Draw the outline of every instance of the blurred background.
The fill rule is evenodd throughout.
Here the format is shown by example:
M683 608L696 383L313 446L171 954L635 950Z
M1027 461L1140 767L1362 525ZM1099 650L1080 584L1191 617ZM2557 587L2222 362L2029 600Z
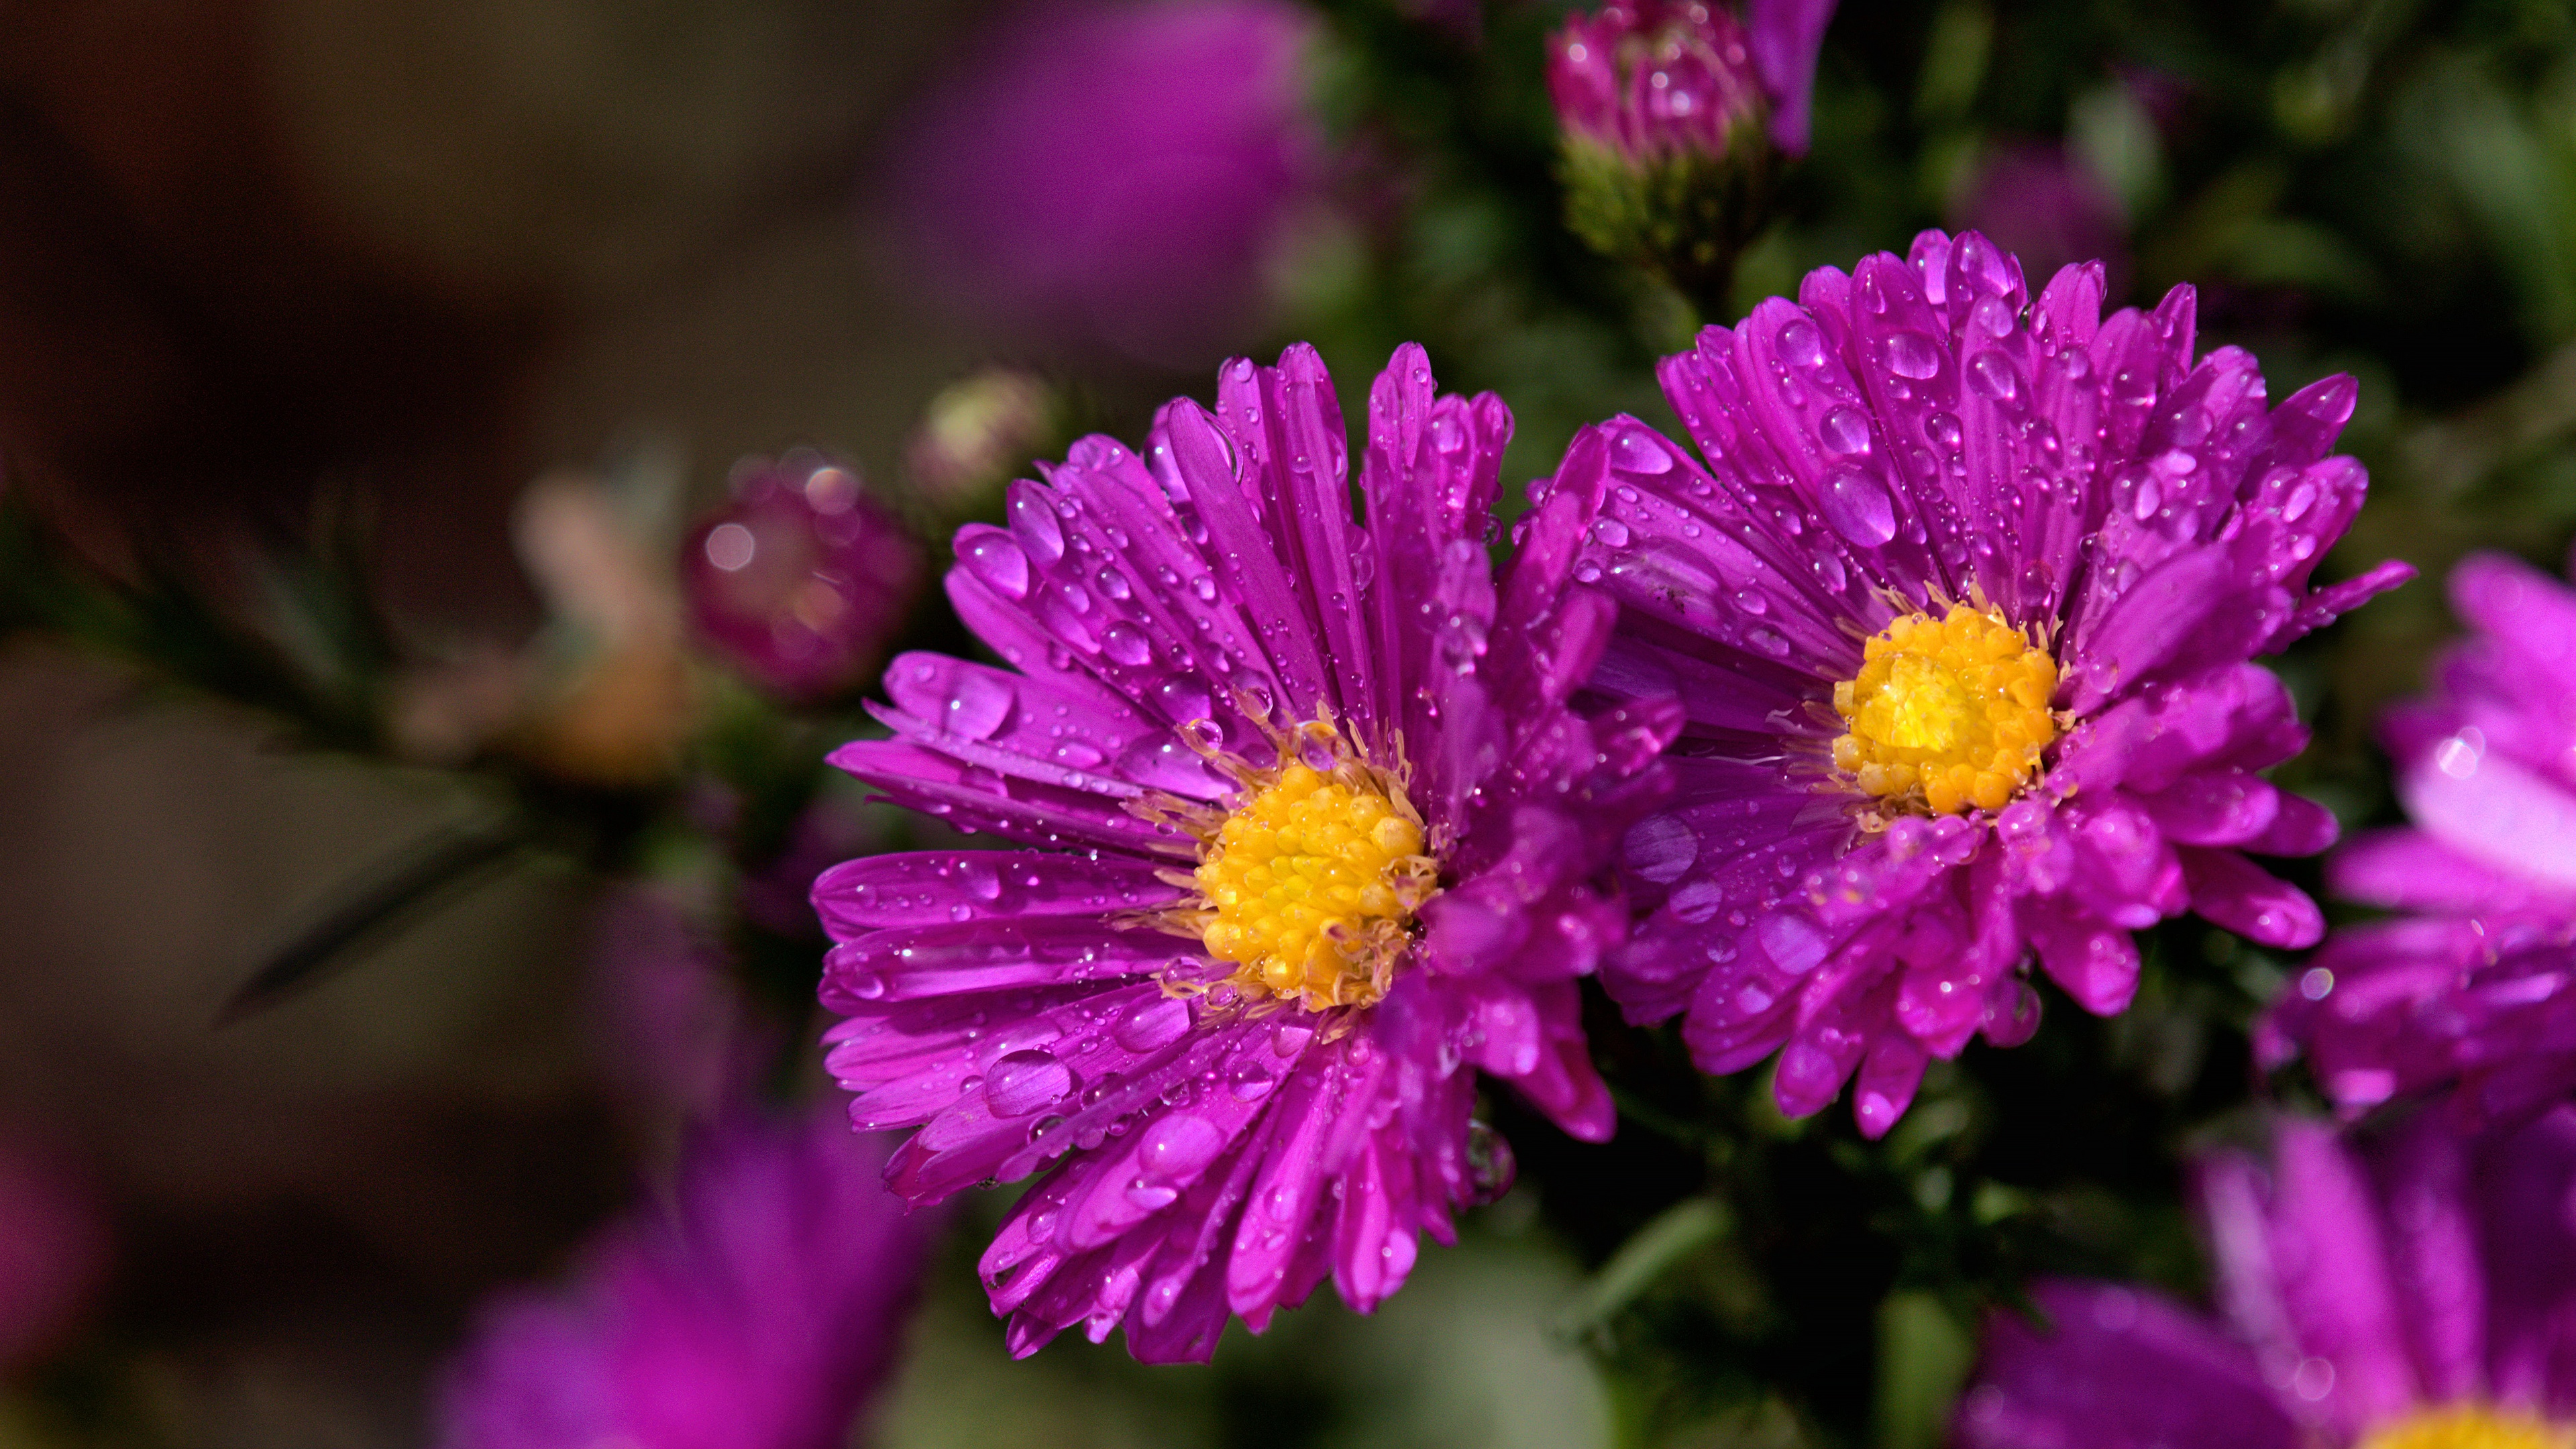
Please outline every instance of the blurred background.
M0 13L0 1246L0 1445L394 1446L433 1443L437 1383L495 1290L558 1279L588 1237L667 1178L697 1124L737 1099L818 1100L811 876L834 859L943 839L820 770L890 649L969 647L935 590L947 533L1083 430L1134 438L1163 397L1208 394L1222 358L1315 340L1352 400L1397 341L1425 342L1446 388L1501 391L1519 419L1505 491L1545 471L1577 425L1623 410L1670 428L1650 367L1691 335L1693 304L1588 249L1565 227L1543 50L1565 7L1508 0L840 0L29 0ZM2033 275L2099 255L2126 302L2197 282L2204 341L2252 347L2276 397L2334 370L2363 383L2347 442L2375 480L2344 569L2402 555L2434 575L2472 546L2558 563L2576 517L2576 7L2550 0L1846 0L1823 44L1813 140L1735 270L1733 310L1934 225L1985 229ZM881 1445L1516 1445L1937 1442L1977 1285L2022 1263L1985 1229L2013 1223L2188 1284L2169 1171L2055 1160L1986 1129L1991 1082L1928 1087L1924 1139L1863 1160L1820 1118L1770 1201L1864 1235L1853 1250L1702 1257L1683 1313L1602 1272L1638 1230L1727 1173L1731 1147L1636 1124L1673 1056L1639 1033L1622 1144L1581 1150L1514 1116L1523 1182L1372 1321L1322 1301L1188 1371L1069 1341L1014 1367L971 1271L998 1195L968 1204L927 1271L903 1369L869 1411ZM2134 1014L2114 1028L2057 1014L2034 1061L2081 1062L2157 1158L2246 1096L2242 1020L2283 964L2176 926ZM2450 628L2436 589L2417 584L2283 662L2320 734L2296 781L2354 824L2390 810L2367 724Z

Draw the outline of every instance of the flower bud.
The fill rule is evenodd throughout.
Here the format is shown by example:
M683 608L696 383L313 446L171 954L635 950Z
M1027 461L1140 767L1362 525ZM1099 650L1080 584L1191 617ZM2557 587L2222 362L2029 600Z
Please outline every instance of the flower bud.
M738 470L733 502L701 522L684 543L680 567L690 615L699 635L739 671L777 694L805 703L827 698L866 681L902 625L926 572L919 544L894 515L868 496L856 471L806 451L772 462L761 460Z
M1723 309L1739 251L1764 225L1781 156L1802 152L1815 41L1831 5L1773 3L1756 6L1756 35L1715 0L1617 0L1591 15L1574 17L1551 41L1548 80L1561 125L1568 225L1596 249L1658 274L1709 315Z

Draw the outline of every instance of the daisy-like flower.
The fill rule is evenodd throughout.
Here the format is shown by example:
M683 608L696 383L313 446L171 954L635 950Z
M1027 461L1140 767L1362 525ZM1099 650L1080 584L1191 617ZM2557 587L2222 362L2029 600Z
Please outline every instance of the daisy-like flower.
M852 1136L829 1110L788 1121L732 1120L691 1150L671 1202L615 1225L590 1249L576 1280L561 1292L513 1293L486 1309L476 1338L446 1376L440 1403L443 1449L837 1449L890 1371L938 1214L915 1214L881 1185L884 1143Z
M1664 389L1709 463L1704 467L1626 417L1586 431L1544 495L1601 500L1576 576L1614 594L1624 614L1595 686L1611 699L1678 702L1690 720L1674 750L1675 804L1627 833L1622 863L1647 919L1603 970L1604 984L1640 1022L1689 1012L1683 1034L1704 1069L1730 1073L1779 1053L1775 1096L1792 1117L1817 1112L1858 1072L1857 1119L1874 1136L1902 1114L1930 1057L1954 1057L1974 1034L2011 1046L2037 1027L2030 958L2096 1014L2126 1007L2139 964L2131 931L2190 909L2269 946L2308 946L2323 930L2316 906L2245 857L2316 853L2334 839L2332 816L2256 773L2297 753L2308 739L2280 682L2248 659L2278 649L2409 574L2401 563L2313 592L2309 577L2364 499L2363 468L2326 451L2355 401L2351 378L2326 378L2269 410L2255 359L2232 347L2193 359L2193 293L2179 287L2154 311L2103 316L2099 264L2063 269L2033 305L2015 261L1976 234L1923 233L1911 250L1809 275L1797 303L1777 298L1661 366Z
M2576 1093L2576 592L2517 560L2488 553L2461 562L2449 580L2454 610L2475 632L2436 661L2434 695L2390 711L2382 723L2412 826L2365 834L2331 860L2328 878L2337 895L2411 914L2338 932L2258 1027L2257 1049L2275 1066L2305 1047L2324 1090L2347 1112L2365 1111L2396 1095L2458 1084L2452 1107L2474 1121L2521 1116Z
M2270 1165L2230 1152L2203 1164L2197 1196L2214 1254L2221 1322L2140 1287L2060 1279L2034 1287L2046 1327L2000 1312L1989 1325L1981 1367L1958 1412L1955 1436L1962 1449L2563 1449L2576 1442L2576 1361L2568 1354L2576 1297L2576 1112L2563 1108L2511 1134L2462 1138L2434 1113L2421 1115L2391 1136L2356 1147L2309 1123L2277 1132Z
M1205 1359L1232 1312L1258 1331L1329 1274L1347 1303L1366 1312L1405 1281L1423 1232L1449 1242L1452 1213L1508 1183L1508 1150L1470 1120L1479 1071L1509 1085L1577 1137L1607 1138L1615 1115L1584 1047L1575 982L1621 934L1627 911L1604 869L1619 832L1654 802L1676 711L1663 702L1584 713L1567 706L1606 642L1614 606L1568 578L1583 521L1572 497L1527 520L1514 566L1498 585L1485 550L1509 414L1495 397L1437 397L1424 353L1408 344L1373 385L1359 471L1366 523L1352 522L1341 412L1317 354L1293 347L1275 368L1228 364L1214 414L1184 398L1164 407L1141 454L1096 436L1009 497L1009 527L963 529L948 587L961 616L1012 668L911 654L887 672L889 741L849 744L833 760L897 801L1039 849L879 856L847 863L817 881L816 906L834 937L822 999L845 1019L826 1039L860 1127L921 1127L895 1154L890 1181L915 1202L1041 1171L981 1261L990 1297L1020 1355L1079 1323L1096 1342L1121 1325L1140 1360Z

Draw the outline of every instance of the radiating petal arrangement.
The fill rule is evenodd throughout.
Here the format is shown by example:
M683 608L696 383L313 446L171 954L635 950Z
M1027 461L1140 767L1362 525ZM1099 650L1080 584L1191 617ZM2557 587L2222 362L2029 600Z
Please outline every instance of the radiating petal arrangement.
M846 745L833 760L895 801L1034 849L898 854L855 860L818 880L815 905L837 942L824 977L830 1063L862 1128L918 1128L895 1153L889 1180L914 1202L1042 1172L982 1258L985 1283L1019 1354L1078 1324L1096 1341L1121 1327L1141 1360L1206 1359L1230 1314L1259 1329L1327 1277L1362 1312L1404 1283L1423 1236L1450 1240L1453 1212L1509 1185L1509 1150L1472 1118L1479 1074L1508 1087L1577 1138L1606 1138L1614 1116L1579 1023L1576 983L1624 933L1627 909L1605 868L1620 832L1662 796L1658 754L1680 721L1669 702L1579 708L1573 699L1609 641L1611 601L1572 578L1584 518L1571 496L1525 519L1514 564L1497 578L1485 549L1510 417L1497 398L1438 395L1423 351L1406 346L1370 388L1352 519L1349 440L1332 384L1311 348L1222 371L1215 409L1172 401L1139 451L1096 436L1008 497L1009 526L962 530L947 588L959 614L1009 668L926 654L898 658L886 677L888 739Z
M1635 1021L1686 1013L1685 1038L1707 1071L1734 1072L1777 1054L1776 1097L1791 1117L1818 1112L1857 1074L1856 1116L1873 1137L1902 1115L1929 1059L1955 1057L1974 1036L2012 1046L2037 1026L2030 959L2090 1012L2118 1013L2137 987L2136 930L2189 909L2270 947L2311 946L2324 928L2316 906L2247 858L2316 854L2335 839L2332 815L2261 777L2307 743L2287 689L2250 659L2277 650L2411 573L2396 563L2322 590L2309 579L2364 500L2363 468L2328 451L2355 400L2352 380L2330 376L2272 407L2253 357L2231 346L2195 355L2193 291L2178 287L2155 311L2103 314L2099 264L2065 268L2033 300L2014 259L1975 234L1924 233L1906 259L1884 254L1809 275L1796 302L1775 298L1661 365L1662 385L1706 465L1630 418L1588 429L1540 496L1593 517L1576 575L1618 599L1623 619L1593 688L1610 698L1682 708L1675 803L1628 834L1621 864L1647 920L1604 967L1603 981Z

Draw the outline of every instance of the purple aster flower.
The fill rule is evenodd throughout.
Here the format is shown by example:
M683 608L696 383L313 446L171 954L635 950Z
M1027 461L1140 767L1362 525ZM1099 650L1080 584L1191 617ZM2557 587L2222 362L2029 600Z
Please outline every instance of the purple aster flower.
M507 1295L485 1311L476 1338L448 1374L440 1399L443 1449L837 1449L891 1367L937 1215L913 1214L879 1182L886 1153L881 1139L853 1137L833 1109L782 1122L738 1121L700 1143L684 1162L674 1200L613 1227L592 1248L567 1290Z
M2347 1111L2363 1111L2402 1093L2462 1083L2451 1103L2472 1120L2518 1117L2576 1092L2576 592L2517 560L2487 553L2464 560L2450 576L2451 602L2474 632L2435 662L2433 697L2391 710L2382 723L2412 826L2363 835L2330 862L2329 883L2342 897L2410 913L2400 919L2339 931L2258 1027L2258 1049L2275 1066L2304 1046L2328 1095Z
M1562 130L1568 225L1595 248L1658 273L1707 312L1723 305L1738 252L1768 221L1776 152L1803 156L1808 142L1808 106L1817 51L1834 0L1755 0L1741 23L1730 7L1705 0L1615 0L1592 14L1576 14L1549 43L1548 82Z
M879 664L920 588L924 567L919 547L900 521L868 496L855 471L800 451L773 463L760 459L737 471L732 502L697 525L684 544L681 571L691 615L699 633L742 673L779 694L798 700L822 699L858 684Z
M1264 274L1299 207L1317 197L1323 174L1321 137L1305 111L1306 50L1315 32L1312 17L1286 0L1178 0L1177 4L1045 0L1015 7L980 38L970 66L933 89L907 124L890 157L884 205L922 279L956 309L1007 328L1023 339L1115 350L1153 363L1201 356L1254 326L1264 301Z
M1703 1068L1731 1073L1779 1053L1775 1096L1792 1117L1818 1112L1858 1072L1857 1118L1875 1136L1902 1114L1930 1057L1954 1057L1974 1034L2016 1045L2037 1027L2031 958L2091 1012L2117 1013L2134 992L2139 957L2129 932L2190 909L2267 945L2306 946L2323 930L2316 906L2245 858L2321 851L2336 833L2329 813L2259 777L2307 742L2286 689L2249 657L2278 649L2410 573L2402 563L2314 592L2309 577L2363 501L2363 468L2326 451L2355 400L2351 378L2327 378L2269 410L2254 358L2228 347L2194 361L2192 291L2103 319L2099 264L2061 270L2034 305L2015 261L1976 234L1923 233L1911 252L1810 274L1796 303L1777 298L1661 366L1663 388L1710 464L1706 469L1630 418L1586 430L1542 495L1599 509L1576 575L1614 594L1624 613L1594 686L1612 698L1680 704L1690 719L1675 753L1676 803L1628 832L1621 856L1644 920L1602 978L1635 1021L1689 1012L1683 1034Z
M2233 1152L2204 1161L2196 1191L2216 1261L2221 1322L2143 1288L2067 1280L2037 1284L2033 1296L2049 1326L1998 1313L1954 1426L1961 1449L2141 1449L2220 1445L2253 1449L2559 1449L2576 1440L2576 1110L2561 1109L2514 1133L2477 1138L2458 1136L2435 1114L2422 1114L2391 1135L2357 1147L2310 1123L2283 1126L2268 1166Z
M1679 718L1667 702L1581 713L1566 704L1605 644L1614 606L1568 579L1582 522L1569 499L1525 519L1516 565L1498 583L1485 550L1509 414L1496 397L1437 397L1425 354L1407 344L1371 388L1358 472L1367 521L1352 522L1343 416L1318 355L1299 345L1272 368L1237 359L1222 371L1215 413L1183 398L1163 408L1141 453L1095 436L1009 496L1009 526L961 530L949 597L1008 669L926 654L899 658L886 675L888 740L849 744L833 760L895 800L1038 849L874 856L825 874L815 902L833 936L822 999L845 1019L826 1039L859 1127L921 1127L895 1154L890 1181L915 1202L1042 1171L981 1260L990 1297L1020 1355L1079 1323L1096 1342L1121 1326L1140 1360L1206 1359L1232 1312L1259 1331L1328 1276L1365 1313L1404 1282L1422 1234L1451 1241L1451 1215L1509 1182L1508 1150L1470 1119L1481 1071L1581 1138L1606 1139L1615 1114L1585 1050L1576 986L1627 920L1605 865L1618 835L1661 791L1657 755Z

